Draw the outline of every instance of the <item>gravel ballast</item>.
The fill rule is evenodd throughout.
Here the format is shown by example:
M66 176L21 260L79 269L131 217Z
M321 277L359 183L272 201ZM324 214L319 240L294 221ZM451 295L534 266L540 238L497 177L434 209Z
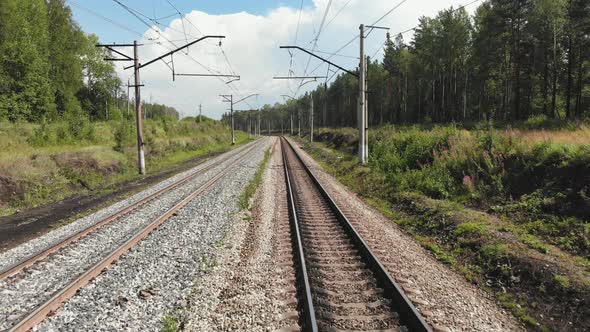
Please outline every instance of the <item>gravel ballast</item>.
M25 312L32 309L90 266L95 263L133 235L137 230L142 228L224 169L231 166L230 177L242 172L249 167L249 163L269 144L263 140L251 145L232 151L225 155L231 157L210 169L198 175L186 183L144 205L138 209L65 248L24 272L0 282L0 291L3 295L0 299L0 314L1 328L5 328ZM178 176L166 181L134 198L138 200L178 179ZM135 271L126 271L130 279L134 279L138 277L137 271L146 271L152 267L148 264L136 266ZM97 309L102 297L94 296L91 308ZM197 170L202 169L211 163L218 161L224 157L222 156L198 166ZM82 318L90 312L82 311L76 315L84 323L88 323L88 319ZM154 290L143 290L140 295L149 297ZM208 194L219 186L218 182L204 194ZM117 303L121 304L126 301L122 298L116 298ZM242 161L236 162L241 156L245 157ZM94 288L96 284L92 283L88 288ZM202 196L198 196L194 201L199 201ZM204 205L203 210L207 212L208 207ZM70 318L66 318L63 322L67 322ZM255 148L249 151L250 146ZM70 330L79 330L77 327ZM152 239L153 235L147 238Z
M228 240L231 245L220 257L219 266L214 273L206 276L199 282L198 289L200 301L193 304L188 315L187 331L272 331L286 327L297 326L297 319L285 319L285 314L297 309L292 295L288 295L287 290L294 287L294 279L290 278L278 264L281 244L289 246L289 237L281 238L278 231L281 220L288 225L288 213L280 147L277 139L270 159L263 175L263 181L254 198L252 208L251 221L241 221L235 224Z
M189 203L159 228L126 254L122 258L66 303L55 315L48 318L34 330L41 331L121 330L132 331L152 331L161 329L163 318L167 315L174 316L176 310L186 306L199 296L190 296L196 278L211 271L217 265L216 254L223 246L225 238L239 209L238 203L241 193L255 172L258 165L271 143L271 139L265 139L241 161L231 163L232 169L208 190Z
M31 240L10 250L0 253L0 271L23 260L32 255L76 233L93 225L99 221L113 214L121 209L146 197L192 173L202 169L230 155L235 155L249 148L253 143L249 144L210 159L189 170L179 173L147 189L142 191L101 210L52 231L44 235Z
M345 213L352 213L358 222L355 226L378 256L390 274L401 286L428 322L438 331L520 331L524 329L514 317L503 309L484 291L469 283L461 276L437 260L409 235L373 208L367 205L359 198L322 169L320 165L297 145L293 144L304 161L311 169Z

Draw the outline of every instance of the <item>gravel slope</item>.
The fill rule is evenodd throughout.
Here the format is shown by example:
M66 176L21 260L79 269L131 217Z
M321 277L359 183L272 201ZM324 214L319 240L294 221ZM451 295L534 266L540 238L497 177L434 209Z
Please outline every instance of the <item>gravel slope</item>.
M355 226L375 252L390 274L401 285L428 322L438 331L520 331L524 329L517 320L498 305L488 294L469 283L465 279L437 260L395 224L369 206L323 170L316 161L294 144L305 162L312 170L346 214L353 213L353 219L360 222Z
M160 330L162 317L177 306L183 306L187 303L195 276L207 272L216 264L212 258L231 225L231 221L238 209L239 196L253 174L265 151L270 145L270 140L266 139L254 144L258 145L242 162L228 161L223 167L233 167L232 171L208 190L187 205L161 227L120 259L120 261L94 280L91 284L84 288L59 311L35 329L40 331L121 330L137 331L144 330ZM215 174L220 171L217 167Z

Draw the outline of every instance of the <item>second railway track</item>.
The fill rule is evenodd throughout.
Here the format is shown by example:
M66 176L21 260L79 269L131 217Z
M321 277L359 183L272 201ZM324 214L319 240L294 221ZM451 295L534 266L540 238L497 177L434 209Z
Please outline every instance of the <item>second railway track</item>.
M301 324L304 331L349 331L353 330L366 331L397 331L401 330L418 331L432 331L399 286L392 279L355 229L311 171L305 164L287 139L281 138L292 232L293 250L295 260L300 307Z
M34 255L35 259L6 275L0 282L0 291L3 295L0 302L0 330L25 331L39 323L42 319L56 309L79 289L89 282L105 268L153 231L185 205L210 187L226 174L256 147L257 143L253 144L196 171L140 201L134 204L130 211L126 208L115 214L117 223L112 220L81 236L76 232L74 241L67 239L58 243L59 247L49 247L47 252ZM139 208L150 211L142 216L134 216L134 211ZM175 197L163 197L165 192L175 190ZM154 202L155 197L159 197L158 202Z

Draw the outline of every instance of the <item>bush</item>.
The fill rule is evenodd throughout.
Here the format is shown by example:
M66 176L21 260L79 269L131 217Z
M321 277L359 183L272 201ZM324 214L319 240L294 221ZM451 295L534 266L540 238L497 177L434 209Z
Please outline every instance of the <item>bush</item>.
M114 134L115 146L112 148L116 151L120 152L124 152L126 147L133 142L134 131L131 123L127 121L123 120L119 124L115 130Z

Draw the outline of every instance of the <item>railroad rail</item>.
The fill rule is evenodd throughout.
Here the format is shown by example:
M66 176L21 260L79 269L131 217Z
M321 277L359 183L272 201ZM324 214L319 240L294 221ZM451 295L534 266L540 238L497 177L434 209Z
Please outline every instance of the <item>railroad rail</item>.
M217 165L226 161L234 155L230 155L224 157L219 160L214 162L207 166L190 173L178 180L136 202L125 207L93 224L88 227L77 232L55 243L54 243L22 260L0 271L0 280L14 276L29 267L55 253L73 243L89 235L103 227L134 211L164 194L169 192L190 181L196 177L212 169ZM211 160L212 159L206 159L194 166L197 167ZM246 146L240 149L246 149Z
M293 248L297 268L296 275L299 296L300 320L304 331L374 330L387 331L397 331L403 328L412 331L433 331L402 290L396 283L313 173L286 138L281 138L282 150L291 224Z
M237 154L236 162L220 171L179 202L138 231L130 238L123 243L119 245L98 262L87 269L81 274L69 281L66 286L62 288L28 314L24 314L18 321L10 327L8 331L28 331L40 323L48 316L60 308L64 303L95 278L105 269L116 261L130 249L136 245L178 212L182 208L194 199L209 189L229 172L255 148L258 144L254 143L248 148L244 148ZM199 174L215 167L233 157L236 157L235 153L226 158L195 172L198 174L191 174L157 192L155 196L150 195L150 200L154 199L158 196L165 192L164 189L171 190L188 181ZM132 211L125 208L114 214L120 216ZM141 204L133 204L136 208L140 205L145 204L147 201L142 200ZM76 240L67 242L59 248L63 248ZM43 256L35 255L38 257L46 257L52 254L50 253ZM51 246L52 253L60 250L55 250ZM79 240L81 238L79 234L75 234ZM42 258L38 258L33 264Z

